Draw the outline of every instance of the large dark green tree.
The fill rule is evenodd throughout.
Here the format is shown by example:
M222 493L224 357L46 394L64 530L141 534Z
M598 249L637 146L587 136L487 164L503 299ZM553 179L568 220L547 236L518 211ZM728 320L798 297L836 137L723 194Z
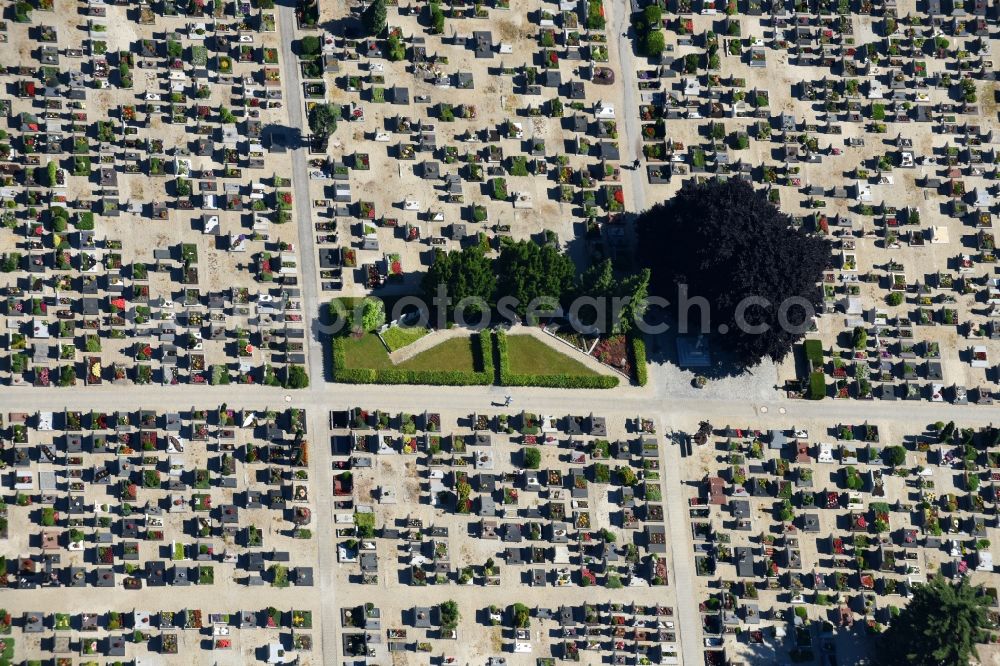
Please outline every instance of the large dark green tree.
M373 36L378 36L385 30L387 23L387 12L385 0L373 0L364 11L362 15L362 20L363 26L368 35Z
M423 291L430 304L438 294L439 286L443 285L451 301L447 310L450 317L454 310L454 306L461 300L468 297L477 297L491 307L496 287L496 280L491 262L480 245L467 247L457 252L436 251L435 257L422 282ZM479 309L474 305L467 308L467 312L473 313Z
M689 297L702 296L710 303L710 323L713 334L724 324L727 334L718 336L722 347L732 353L735 363L743 369L755 366L768 357L776 362L784 358L805 331L807 309L796 304L782 311L780 305L802 299L817 313L821 304L820 279L830 257L830 244L826 239L805 233L791 225L791 220L742 179L731 179L698 184L688 181L674 197L642 213L637 220L639 258L651 271L650 292L678 305L678 285L687 285ZM698 307L677 314L699 317ZM766 299L768 306L755 305L750 299ZM785 312L785 326L779 318L779 312Z
M517 299L514 309L519 315L524 316L529 305L538 298L542 309L553 309L558 306L574 284L576 269L571 259L551 243L539 244L529 240L504 241L494 268L497 277L497 299L507 296Z
M967 666L972 656L977 656L976 643L985 641L988 637L986 629L987 617L986 609L987 599L978 588L971 586L964 577L958 584L952 584L939 575L928 583L915 589L914 595L900 615L893 620L888 630L882 635L877 653L877 662L884 666Z

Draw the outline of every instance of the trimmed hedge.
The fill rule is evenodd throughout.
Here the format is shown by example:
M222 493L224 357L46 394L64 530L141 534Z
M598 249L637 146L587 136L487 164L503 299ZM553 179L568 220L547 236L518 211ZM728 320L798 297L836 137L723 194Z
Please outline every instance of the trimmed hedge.
M821 372L814 372L810 375L809 388L809 399L814 400L820 400L826 397L827 393L826 390L825 375Z
M812 369L821 368L824 362L824 354L822 344L820 340L812 339L808 339L803 342L803 346L806 357L812 366Z
M640 335L635 334L630 337L630 347L634 372L635 381L640 386L645 386L648 381L648 373L646 351L644 341Z
M589 376L569 375L565 374L547 375L514 374L510 372L506 333L502 330L497 330L494 335L499 363L499 384L503 386L531 386L555 388L612 388L618 385L618 377L605 375Z
M402 369L346 368L346 354L343 347L345 337L335 337L332 344L333 378L335 382L359 384L413 384L463 386L492 384L494 380L494 367L489 334L477 334L483 370L478 372L446 371L418 371Z

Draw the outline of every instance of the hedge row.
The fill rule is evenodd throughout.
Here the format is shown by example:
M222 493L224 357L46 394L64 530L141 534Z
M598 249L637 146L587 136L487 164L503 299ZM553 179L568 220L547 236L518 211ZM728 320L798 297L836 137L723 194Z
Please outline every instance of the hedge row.
M493 337L497 354L497 359L499 375L499 384L504 385L504 378L510 375L509 359L506 332L500 328L494 331Z
M333 378L335 382L359 384L413 384L463 386L493 384L494 378L492 351L488 335L477 335L483 360L483 370L479 372L445 371L419 371L391 368L385 369L363 368L347 368L343 337L334 337L332 345L333 355Z
M503 386L531 386L555 388L613 388L619 384L618 377L605 375L587 376L569 375L565 374L551 375L517 374L510 372L506 333L500 329L494 333L499 364L499 384Z
M825 380L825 376L823 372L814 372L810 375L809 388L809 399L814 400L820 400L826 397L827 393Z
M640 386L646 386L648 379L648 373L646 351L644 341L638 334L630 336L630 345L636 383Z
M821 368L824 363L824 354L821 341L816 339L808 339L804 341L803 346L806 358L810 362L813 369Z
M493 353L493 343L491 333L487 330L483 330L474 336L478 342L479 354L482 365L482 372L477 374L487 375L488 379L482 383L493 384L495 377L495 371Z

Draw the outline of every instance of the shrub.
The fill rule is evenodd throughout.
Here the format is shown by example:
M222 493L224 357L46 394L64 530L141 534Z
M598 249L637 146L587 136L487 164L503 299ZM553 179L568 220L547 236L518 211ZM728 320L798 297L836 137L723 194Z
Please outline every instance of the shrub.
M644 42L644 51L646 56L653 58L661 55L665 47L665 40L662 30L652 30L646 34Z
M383 301L376 297L368 297L363 300L362 305L361 326L364 331L371 332L381 327L385 322L385 309Z
M523 450L524 462L524 467L528 469L535 470L539 469L541 460L541 455L539 449L532 447L528 447Z
M321 48L321 43L319 37L312 35L304 36L300 41L300 48L302 56L310 56L318 54Z
M285 388L301 389L309 386L309 379L308 375L303 367L299 365L292 365L288 368L287 377L285 384Z

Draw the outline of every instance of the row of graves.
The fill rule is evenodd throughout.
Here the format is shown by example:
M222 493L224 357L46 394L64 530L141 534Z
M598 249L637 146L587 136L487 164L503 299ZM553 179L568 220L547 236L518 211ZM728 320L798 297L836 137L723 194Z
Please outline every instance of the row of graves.
M292 366L303 364L303 338L294 244L281 239L274 226L292 219L290 179L267 173L269 159L262 146L264 127L271 122L269 107L282 98L276 48L262 46L260 36L274 30L273 19L240 14L236 23L170 20L173 29L162 32L142 28L150 37L135 40L118 53L107 53L107 21L97 15L87 19L87 53L58 48L63 27L43 23L28 27L28 38L41 43L41 67L7 68L0 76L17 95L0 99L0 115L11 119L10 130L0 138L0 224L13 237L0 268L17 279L4 289L10 383L70 386L108 381L146 383L288 383ZM253 251L254 260L238 264L232 288L205 288L220 253ZM123 221L155 223L160 236L150 254L140 239L125 239L103 231L104 221L116 228ZM115 100L106 116L90 113L97 95ZM140 76L147 81L143 92L132 81ZM237 2L226 11L242 12ZM162 238L181 241L164 246ZM135 198L144 189L149 200ZM153 11L144 4L142 17Z
M205 384L220 385L232 383L296 386L292 379L305 363L303 322L298 288L285 288L252 296L248 287L204 294L194 287L169 296L149 298L149 287L144 278L133 280L130 286L105 293L84 284L83 293L54 290L45 278L32 278L28 289L15 286L5 288L8 332L1 335L7 357L6 380L10 386L62 387L89 386L107 383L147 385ZM147 275L144 263L131 265L132 275ZM54 282L71 279L59 277Z
M634 19L639 50L648 54L651 68L639 71L636 83L642 102L640 109L645 147L650 181L654 183L693 172L738 173L748 168L738 161L734 168L729 151L747 150L751 139L780 142L785 163L771 183L791 184L803 163L822 161L817 141L808 134L840 135L847 124L856 124L875 134L887 132L888 123L945 123L945 134L964 135L962 127L979 116L978 82L994 80L989 13L998 11L983 1L974 15L959 8L943 22L941 14L898 15L893 0L860 8L849 3L793 3L782 0L764 4L751 0L716 8L714 0L706 0L700 9L687 0L665 4L648 3ZM772 59L783 53L791 66L828 69L830 75L819 80L804 70L792 91L805 108L809 105L826 119L814 126L796 127L794 113L771 114L766 78L756 87L738 73L748 73L752 81L767 73L769 53ZM675 127L687 119L708 127L707 138L712 139L703 146L685 147L666 139L665 120ZM869 20L865 16L875 16L874 40L866 42L855 36L855 26ZM720 128L721 119L745 119L728 132ZM646 46L655 32L656 53Z
M452 434L437 413L395 415L357 408L330 414L335 456L335 523L346 526L337 531L339 561L353 565L349 585L460 586L487 586L498 599L516 598L518 587L601 587L601 598L661 602L670 593L665 522L660 474L660 442L650 419L629 420L627 437L611 442L605 418L593 415L475 414L460 420ZM554 655L579 661L581 651L592 650L599 654L676 653L678 637L671 621L637 639L623 626L620 634L574 630L562 634ZM344 651L431 650L428 638L461 639L458 623L417 638L393 627L369 626L370 614L359 607L346 625L359 631L344 634ZM510 635L515 653L534 651L527 615L512 624L502 603L489 608L490 623L518 630ZM420 483L418 504L400 497L399 479L384 470L399 458ZM432 608L407 613L417 630L441 627ZM364 505L357 489L367 488L378 503ZM356 598L365 599L368 592L359 586ZM386 564L386 551L397 561Z
M391 16L386 39L356 40L322 33L320 51L304 58L306 108L336 97L338 109L353 131L365 131L365 146L344 146L342 155L329 156L325 147L316 146L309 176L322 184L323 198L316 202L326 215L315 224L324 289L340 289L347 274L370 290L397 279L420 264L420 251L407 248L407 243L426 242L437 248L509 237L514 219L526 219L547 200L559 202L572 219L585 221L587 238L599 244L605 225L617 230L603 235L603 243L624 243L619 225L624 202L619 162L621 158L614 104L597 100L587 80L595 69L606 72L605 84L615 80L607 63L608 49L601 3L566 2L530 11L527 31L538 41L516 54L509 43L497 43L485 19L508 12L505 8L465 10L455 6L448 12L449 38L433 30L425 37L412 11L401 7ZM508 91L518 96L522 107L476 103L478 91L488 88L493 96ZM555 231L552 222L535 216L527 231L534 236ZM380 165L377 176L398 184L372 191L372 164ZM429 88L431 94L412 93Z
M552 647L553 656L536 658L536 663L546 666L554 666L556 658L563 661L586 661L603 652L609 653L610 664L629 664L640 658L655 664L678 664L678 655L671 646L674 640L673 607L660 604L644 605L633 602L586 603L581 605L561 605L557 607L530 606L516 602L505 606L495 604L475 609L489 627L500 627L503 638L501 653L530 654L533 650L533 634L546 636ZM414 606L401 611L399 622L387 622L380 608L371 603L341 609L342 643L344 656L378 659L381 651L396 653L411 650L430 653L435 649L431 639L460 640L459 621L462 609L453 599L434 606ZM444 664L460 664L458 656L446 653L441 657ZM506 664L505 658L498 654L488 658L487 664Z
M851 632L882 632L906 604L914 587L938 572L951 577L970 577L992 595L989 613L998 616L990 537L995 535L998 498L993 454L1000 432L992 427L976 431L948 423L905 437L906 445L887 445L879 427L870 423L837 425L828 429L818 444L807 430L714 429L706 422L693 440L701 446L695 452L711 469L688 504L697 575L716 579L700 606L708 663L723 663L764 649L786 651L792 661L808 661L823 653L835 655L855 638Z
M853 398L879 397L883 385L886 399L979 400L979 382L986 404L997 379L994 367L949 378L937 377L932 367L913 373L905 349L921 343L920 326L943 326L961 350L959 357L978 369L999 338L993 218L996 214L997 138L994 116L981 110L994 102L995 7L987 3L932 3L924 14L899 16L894 3L831 3L692 3L681 0L662 9L653 2L633 16L639 52L654 31L665 48L638 76L639 109L648 180L655 185L689 177L744 178L761 186L803 229L834 236L836 261L824 277L825 311L841 313L822 328L849 337L856 326L867 328L869 363L825 363L825 387L814 376L802 376L792 393ZM790 65L792 107L774 110L768 60L778 55ZM854 31L873 15L874 36ZM875 305L869 301L872 285L877 285ZM899 196L903 184L912 196Z
M282 587L313 585L312 506L308 469L309 449L302 409L252 411L223 407L162 413L156 411L8 413L5 421L0 467L12 471L10 493L5 493L4 539L27 534L1 559L3 587L25 590L52 587L65 588L68 600L96 587L116 592L162 587L165 603L191 586L270 586L277 595ZM139 613L27 613L19 628L23 634L41 634L46 655L62 655L79 650L81 655L123 657L126 651L178 652L178 629L213 629L209 649L231 649L230 628L293 626L295 649L310 649L309 621L295 620L295 613L275 611L271 620L257 625L257 614L222 615L203 623L202 610Z
M820 340L810 339L804 343L805 355L810 366L808 382L789 382L789 392L815 399L823 397L894 400L926 400L963 405L967 404L992 405L996 394L995 384L997 380L989 342L1000 339L1000 324L993 320L971 333L969 342L958 350L958 355L970 368L981 370L980 385L968 386L962 381L946 382L942 352L942 343L934 333L927 333L920 324L909 319L891 318L883 307L866 311L856 320L851 332L843 335L844 345L825 350ZM944 306L945 318L957 317L958 308ZM921 296L922 300L930 301L931 296ZM923 326L933 325L932 321L924 321ZM927 308L918 308L921 313L927 312Z
M151 611L147 610L76 612L70 613L31 611L16 617L4 610L0 610L0 640L4 645L5 655L15 655L18 650L17 640L11 636L18 628L26 643L39 640L44 652L56 666L71 666L76 663L95 664L97 658L109 658L108 664L151 663L153 658L168 659L191 652L198 643L209 645L218 659L233 651L242 651L247 644L256 645L268 663L281 663L312 651L312 610L280 610L272 606L261 610L241 610L233 612L205 612L196 608ZM28 660L23 663L42 663L37 660Z

